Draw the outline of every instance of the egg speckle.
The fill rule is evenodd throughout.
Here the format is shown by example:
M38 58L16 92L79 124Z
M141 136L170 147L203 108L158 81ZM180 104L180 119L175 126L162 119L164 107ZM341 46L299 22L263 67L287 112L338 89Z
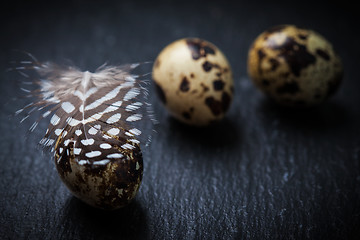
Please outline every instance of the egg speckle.
M69 151L69 154L61 154L58 152L55 153L55 164L61 179L69 189L76 197L90 205L101 209L112 210L120 208L130 203L138 191L141 183L143 172L143 161L141 152L139 147L127 152L122 158L114 159L108 163L103 165L96 165L86 160L78 159L74 153L73 144L69 144L69 148L63 151Z
M222 119L229 108L233 97L233 80L231 67L223 53L213 44L204 40L196 38L188 38L175 41L164 48L160 53L155 61L153 68L153 78L156 90L160 100L173 117L185 123L192 125L203 126Z
M334 51L332 45L323 37L314 31L300 28L292 25L281 25L272 28L264 32L258 36L250 48L248 56L248 72L255 85L267 95L279 103L284 105L297 106L306 106L318 104L322 102L335 93L339 86L343 75L343 67L340 59Z

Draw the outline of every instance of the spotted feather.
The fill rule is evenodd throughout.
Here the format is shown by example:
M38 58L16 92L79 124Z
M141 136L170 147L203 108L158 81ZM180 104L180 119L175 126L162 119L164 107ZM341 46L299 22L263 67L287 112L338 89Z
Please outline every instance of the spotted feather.
M146 80L140 80L142 76L130 73L140 64L130 64L119 66L102 66L93 73L87 71L83 72L73 67L66 67L48 62L41 63L30 54L31 60L19 62L20 66L15 68L24 76L29 78L28 71L35 71L38 76L32 83L36 86L35 90L22 89L37 100L16 111L16 115L26 113L21 121L26 120L35 110L42 111L40 118L30 127L30 131L34 131L40 121L44 118L50 117L50 123L44 137L40 140L40 144L54 152L56 165L62 179L74 194L89 204L103 208L117 208L124 205L134 197L138 189L142 176L142 158L140 147L142 131L140 122L145 118L155 121L150 108L150 104L146 102L148 93ZM95 171L101 182L109 182L101 188L97 185L88 180L81 190L77 189L85 180L90 171ZM78 169L79 175L73 176L74 169ZM114 181L109 178L113 175L117 177ZM89 188L89 184L96 185Z

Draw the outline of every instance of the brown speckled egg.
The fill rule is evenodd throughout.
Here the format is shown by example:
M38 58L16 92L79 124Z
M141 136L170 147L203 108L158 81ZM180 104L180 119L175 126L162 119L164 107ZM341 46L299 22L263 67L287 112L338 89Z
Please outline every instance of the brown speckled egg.
M334 93L339 86L343 75L343 69L341 61L335 52L331 44L323 37L317 33L311 30L299 28L292 25L280 25L267 30L257 37L249 51L248 60L248 73L257 87L280 104L294 106L305 106L314 105L322 102Z
M178 40L168 45L161 51L156 60L153 67L153 77L159 97L172 116L185 123L192 125L203 126L222 119L229 108L233 97L233 81L231 68L228 61L222 52L213 44L204 40L195 38L187 38Z
M67 154L59 154L59 152L55 152L55 165L62 180L73 194L74 195L81 200L92 206L103 209L110 210L114 210L122 207L126 205L134 198L138 191L141 183L143 172L143 161L140 147L127 151L122 158L116 159L104 165L98 165L91 163L81 163L86 160L75 159L73 144L70 144L68 149L69 153Z

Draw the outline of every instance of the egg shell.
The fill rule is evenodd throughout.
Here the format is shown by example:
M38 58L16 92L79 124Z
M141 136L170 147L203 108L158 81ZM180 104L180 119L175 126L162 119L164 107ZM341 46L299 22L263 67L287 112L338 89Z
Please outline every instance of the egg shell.
M158 96L172 116L185 123L192 125L203 126L222 119L229 108L233 97L233 82L232 71L229 62L221 51L213 44L204 40L196 38L185 38L176 41L168 45L161 51L156 60L153 67L153 79L155 83Z
M319 104L335 93L339 86L343 76L343 69L341 61L331 45L326 39L316 32L311 30L301 28L291 25L280 25L272 28L264 32L258 36L250 48L248 56L248 72L255 85L267 95L279 103L284 105L297 106L309 106Z
M86 203L97 208L109 210L115 210L127 205L136 195L139 189L141 183L143 172L143 161L141 152L139 147L130 151L122 158L118 159L114 159L106 165L97 165L93 163L87 164L79 164L81 160L76 158L73 152L73 147L70 146L68 150L71 154L63 154L55 153L55 164L58 172L62 180L72 193L75 196Z

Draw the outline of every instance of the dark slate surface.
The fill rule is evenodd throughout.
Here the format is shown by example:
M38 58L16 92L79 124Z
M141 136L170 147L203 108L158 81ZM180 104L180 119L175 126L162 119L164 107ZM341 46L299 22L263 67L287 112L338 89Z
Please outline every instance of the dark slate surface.
M348 6L299 2L275 4L271 1L233 4L222 2L147 2L89 3L85 1L63 2L51 5L45 2L31 1L25 2L13 1L11 6L1 6L0 100L1 104L0 127L0 239L257 239L359 239L360 211L360 90L358 27L354 24L356 8ZM12 55L11 49L19 49L31 52L41 60L63 61L68 59L85 70L92 70L107 61L111 64L153 60L164 46L176 39L189 36L205 38L219 46L227 56L234 70L235 98L227 117L222 123L211 128L198 129L185 126L168 117L155 96L150 97L160 123L152 144L145 153L145 170L142 186L134 202L126 208L116 212L105 212L88 207L72 196L61 182L49 154L42 154L36 143L42 136L47 124L43 122L34 133L25 138L29 123L21 124L7 117L22 105L18 102L2 105L19 92L15 79L18 75L5 72ZM344 81L337 95L324 105L314 109L292 111L280 108L268 101L253 86L246 74L247 50L254 38L267 27L282 23L292 23L317 30L332 42L343 60L345 71Z

